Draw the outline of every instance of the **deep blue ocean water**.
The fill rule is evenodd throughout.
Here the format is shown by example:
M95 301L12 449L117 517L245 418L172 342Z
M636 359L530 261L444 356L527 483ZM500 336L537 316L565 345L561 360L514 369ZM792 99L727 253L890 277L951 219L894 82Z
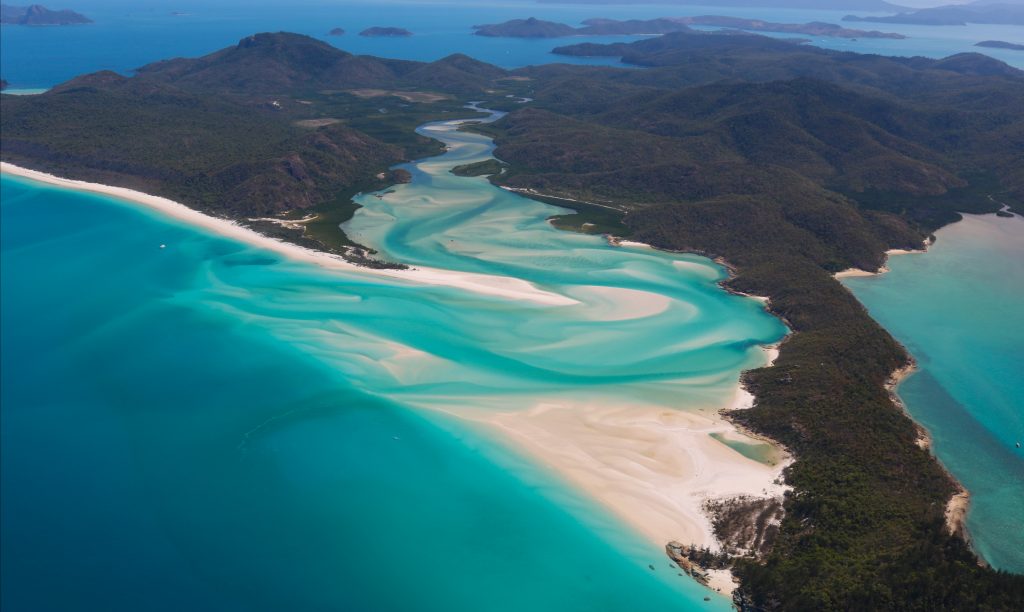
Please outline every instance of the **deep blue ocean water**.
M473 36L471 26L531 16L576 25L589 17L632 18L696 15L731 15L790 23L821 21L836 23L849 11L762 9L708 6L622 5L601 6L541 4L520 0L492 1L411 1L407 0L357 1L302 0L284 5L269 0L202 2L197 0L159 1L81 0L72 7L95 20L87 26L30 28L6 26L0 30L0 75L16 89L46 88L86 72L107 69L127 74L146 63L173 57L202 55L236 43L245 36L262 31L291 31L317 37L350 52L405 59L435 60L457 51L507 68L554 62L614 64L617 60L574 58L550 54L555 46L587 41L606 42L635 40L639 37L586 37L541 40L501 39ZM875 29L903 33L911 38L903 40L814 38L813 44L835 49L891 55L941 57L968 51L985 53L1019 67L1024 67L1024 52L972 47L978 41L990 39L1024 42L1024 27L971 25L954 27L936 27L880 24L852 24L856 27L878 25ZM365 38L356 33L374 25L405 27L416 34L410 38ZM344 37L329 37L325 34L336 25L346 30Z

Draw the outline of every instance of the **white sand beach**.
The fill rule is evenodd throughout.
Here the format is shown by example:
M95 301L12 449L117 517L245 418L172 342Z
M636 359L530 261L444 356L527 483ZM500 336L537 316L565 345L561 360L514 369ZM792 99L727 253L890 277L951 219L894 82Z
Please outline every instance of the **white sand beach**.
M479 418L499 430L517 447L556 469L559 474L600 502L659 548L671 541L717 548L710 520L703 510L705 500L740 496L779 497L785 490L780 477L790 458L771 466L752 460L710 436L721 433L732 439L746 437L717 415L670 410L660 407L557 403L539 404L526 411L506 412ZM717 576L713 587L727 593L734 587L727 573Z
M711 524L702 507L706 500L742 496L782 496L781 472L791 460L780 450L783 460L771 466L751 459L710 436L715 433L730 440L747 440L747 436L713 410L697 413L650 405L616 405L572 400L554 400L522 410L458 415L495 429L515 446L546 465L605 506L660 549L670 541L718 548ZM639 291L593 286L579 286L579 300L545 291L521 279L435 269L383 270L364 268L332 255L273 239L226 219L211 217L172 200L128 189L62 178L2 162L1 172L66 188L101 194L129 201L193 225L294 259L348 272L390 278L423 285L440 285L513 300L523 300L554 307L586 302L599 320L617 320L650 316L668 309L668 299ZM720 409L751 408L754 397L737 383L733 398L723 398ZM734 587L728 572L713 572L712 587L728 594ZM393 360L419 359L422 355L397 350ZM765 347L769 365L778 353L777 347ZM751 444L764 442L750 437Z
M340 269L359 274L383 276L419 284L453 287L481 294L515 300L523 300L551 306L572 305L578 302L559 294L544 291L521 279L419 267L402 270L390 269L373 269L355 265L339 256L289 243L266 236L228 219L214 217L200 212L172 200L125 188L63 178L42 172L24 168L5 162L0 162L0 172L65 188L105 195L135 203L170 217L226 237L269 250L294 260L312 263L331 269Z
M874 272L867 271L859 268L849 268L836 273L832 276L838 280L843 278L858 277L874 276L887 273L890 269L884 265L878 271ZM909 250L907 249L890 249L885 252L887 258L896 255L922 254L927 252L927 249L930 243L926 241L924 249Z

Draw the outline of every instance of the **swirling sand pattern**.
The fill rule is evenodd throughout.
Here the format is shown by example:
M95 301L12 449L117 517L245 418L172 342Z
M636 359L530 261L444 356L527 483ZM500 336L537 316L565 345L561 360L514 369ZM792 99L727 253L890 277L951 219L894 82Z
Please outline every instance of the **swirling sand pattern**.
M709 526L698 510L704 496L775 491L779 467L755 462L716 439L743 440L716 412L735 401L739 371L767 363L761 346L778 341L786 330L755 300L730 295L717 286L725 271L704 258L609 245L605 238L556 231L545 220L560 210L495 188L484 179L454 177L448 168L490 155L490 142L445 123L422 128L450 144L448 154L410 166L415 179L378 199L370 193L347 229L385 256L417 267L405 272L364 270L258 239L218 220L198 220L157 202L158 213L109 198L3 177L4 509L4 553L5 603L61 608L87 597L109 609L204 607L217 609L333 606L337 609L481 609L591 610L665 609L665 605L728 606L668 569L660 548L667 539L707 542ZM414 568L394 569L405 549L416 550ZM132 581L111 585L109 567L134 574ZM47 551L56 545L66 552L58 564ZM54 503L46 492L61 492L67 501ZM77 512L44 512L72 504Z

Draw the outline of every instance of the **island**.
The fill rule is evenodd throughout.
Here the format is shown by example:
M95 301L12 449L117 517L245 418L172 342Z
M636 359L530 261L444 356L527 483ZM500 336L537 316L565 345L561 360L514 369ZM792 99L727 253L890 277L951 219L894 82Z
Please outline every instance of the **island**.
M539 20L534 18L513 20L501 23L474 26L475 33L482 36L532 38L554 38L571 36L626 35L651 35L682 32L693 32L691 25L727 28L738 30L805 34L809 35L848 38L879 38L900 39L907 38L902 34L844 28L838 25L821 22L802 24L789 24L723 16L697 16L693 17L663 18L644 20L618 20L603 18L586 19L581 28L574 28L566 24Z
M578 30L565 24L541 20L531 17L526 19L516 19L497 24L486 24L473 26L476 35L492 37L546 38L552 38L576 35Z
M493 158L488 160L469 164L460 165L452 168L451 172L457 176L471 177L482 176L489 176L502 173L504 170L504 165L499 161Z
M802 24L790 24L723 16L697 16L680 18L679 21L691 25L711 26L761 32L772 32L804 34L808 35L844 38L871 38L906 39L903 34L850 29L834 24L822 22L813 22Z
M618 58L645 69L550 64L509 71L459 54L428 63L350 54L304 35L259 33L208 56L157 61L128 76L105 72L83 75L35 97L0 96L0 160L25 168L159 195L276 237L376 266L373 253L343 237L338 226L355 211L354 193L371 189L384 199L388 185L406 178L390 171L398 162L439 153L438 143L414 131L426 121L483 118L471 103L508 112L495 122L462 126L494 139L498 163L466 164L458 174L484 175L503 188L574 211L551 221L558 228L605 232L613 244L625 236L660 249L701 253L730 266L725 288L740 294L768 296L766 307L791 329L773 365L744 373L743 384L754 400L724 414L743 429L782 444L795 459L785 470L786 496L708 500L704 510L722 546L715 554L683 543L662 542L670 561L693 572L730 571L740 580L733 599L741 609L1015 609L1024 594L1024 578L981 565L963 532L960 487L918 441L921 432L894 400L890 385L911 363L907 353L833 276L848 268L879 270L889 249L918 249L939 228L970 213L1024 209L1024 178L1019 165L1019 126L1024 124L1024 73L983 54L965 53L941 59L888 57L835 51L759 36L680 32L630 43L565 47L564 53Z
M0 79L0 91L2 91L8 88L9 84L6 80L2 79Z
M995 40L987 40L975 44L977 47L994 48L1024 51L1024 44L1010 43L1010 42Z
M780 8L793 9L812 9L821 10L822 4L820 0L724 0L713 4L719 6L776 9ZM836 0L829 3L830 8L836 9L876 11L898 10L904 8L897 3L891 3L884 0ZM564 4L608 5L623 4L622 0L537 0L541 3ZM644 4L689 6L693 5L702 6L710 6L709 0L645 0Z
M968 23L1002 25L1024 25L1024 5L994 2L984 0L964 5L949 5L906 12L888 16L862 16L848 15L842 19L848 22L863 22L944 26L962 26Z
M648 35L687 31L691 30L682 18L658 18L646 20L618 20L603 18L592 18L582 22L585 27L579 28L575 33L586 35Z
M92 23L92 20L85 16L70 10L51 10L41 5L19 6L0 4L0 23L12 25L28 25L32 26L55 25L75 25Z
M341 36L345 34L345 30L344 29L339 27L335 27L330 30L327 35L330 36Z
M366 37L408 37L413 35L413 32L406 29L395 27L370 27L360 32L359 35Z

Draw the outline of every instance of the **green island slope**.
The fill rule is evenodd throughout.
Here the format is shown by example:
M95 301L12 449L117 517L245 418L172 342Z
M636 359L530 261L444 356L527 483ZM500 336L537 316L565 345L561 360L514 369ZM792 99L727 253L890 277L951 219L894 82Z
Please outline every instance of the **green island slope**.
M201 58L163 61L140 68L132 78L105 71L79 77L37 96L0 96L2 160L66 177L126 187L171 198L209 214L231 218L270 234L308 246L345 254L367 265L379 265L336 227L357 209L350 197L361 191L379 189L403 179L402 173L388 171L396 163L439 153L441 143L414 133L415 127L427 121L474 115L465 108L465 98L487 99L492 79L505 77L503 70L457 54L429 64L352 55L305 36L281 33L250 36L231 47ZM304 228L256 219L292 220L315 216ZM512 88L493 94L503 97L515 91L516 81L506 81Z
M0 157L19 165L166 195L210 213L236 218L323 214L296 237L331 249L343 244L335 224L355 211L349 195L399 178L384 173L392 162L435 152L438 145L412 132L424 120L473 116L461 106L470 99L511 112L497 124L470 126L496 138L503 171L490 177L494 182L581 213L554 218L558 227L626 235L664 249L695 251L724 258L735 268L730 289L771 297L770 308L793 328L774 366L745 374L757 407L731 415L739 424L784 443L797 457L786 478L793 489L775 546L755 556L726 559L742 581L736 600L747 609L828 610L867 609L946 610L1009 610L1024 600L1024 579L982 567L961 536L948 530L943 511L957 486L928 452L915 445L918 432L888 394L884 383L910 358L831 275L849 266L877 270L888 247L917 248L934 229L957 219L959 211L992 212L1024 201L1024 75L1004 64L972 53L939 60L888 58L827 51L757 36L681 33L629 44L577 45L559 53L619 56L645 70L552 65L507 72L460 55L425 64L351 55L300 35L262 33L204 58L171 60L148 66L129 79L107 73L82 77L37 97L0 96ZM531 104L515 104L507 95L534 97ZM490 174L497 165L463 170Z
M895 371L908 365L908 354L831 275L847 267L878 270L888 248L919 248L935 229L959 218L958 212L994 212L1007 205L1020 210L1024 195L1024 74L996 61L972 54L939 60L887 58L830 52L752 37L717 37L677 34L626 45L580 45L561 52L622 56L648 71L544 66L518 71L534 80L534 103L486 128L508 170L491 180L510 188L618 208L632 238L666 249L699 252L727 260L735 271L729 289L771 297L770 308L793 328L774 366L745 373L745 383L757 398L756 408L729 414L738 424L782 442L798 457L786 476L793 489L774 548L765 555L730 560L742 582L736 601L749 609L820 610L858 609L1009 610L1024 602L1024 578L982 567L959 533L951 533L943 513L957 486L930 454L915 444L919 433L884 387Z

